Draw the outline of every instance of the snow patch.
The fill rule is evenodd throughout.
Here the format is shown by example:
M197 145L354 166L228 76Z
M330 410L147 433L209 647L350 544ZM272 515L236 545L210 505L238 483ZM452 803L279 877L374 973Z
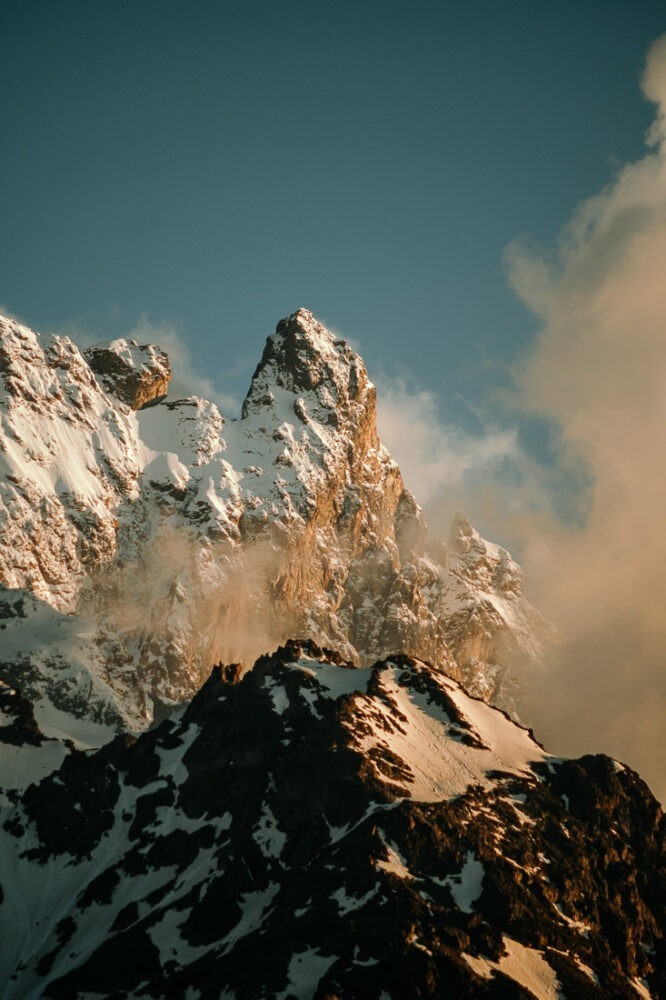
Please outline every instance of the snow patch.
M482 891L482 885L485 872L482 863L475 857L474 852L467 852L463 866L459 874L447 877L444 881L450 890L458 908L467 913L472 913L474 909L474 903L480 898Z
M338 905L338 911L340 916L344 916L349 913L362 908L368 902L373 898L377 891L378 886L376 885L364 895L359 897L349 895L345 889L341 888L332 893L331 897Z
M410 880L415 879L407 866L406 861L395 845L389 843L385 841L384 842L387 857L376 862L376 867L395 875L399 878Z
M328 696L336 700L342 696L358 692L366 692L372 673L372 669L349 668L322 662L309 657L301 657L297 662L287 665L291 669L297 669L316 679L319 685L324 689Z
M371 731L356 742L366 755L373 750L387 750L398 757L411 772L411 777L391 780L393 784L404 782L406 793L415 801L441 801L463 794L471 784L489 788L492 783L489 773L497 770L534 778L531 764L549 757L530 737L528 733L497 710L466 695L455 683L443 677L440 682L464 718L469 721L469 729L474 736L483 733L483 745L470 746L450 736L451 720L443 709L433 703L429 697L399 683L402 673L398 667L390 665L380 675L381 686L388 696L388 701L358 695L356 701L357 713Z
M70 750L59 740L50 740L39 746L0 744L0 790L25 789L30 785L38 782L59 768Z
M289 997L294 996L299 1000L307 1000L314 996L321 979L333 963L337 960L337 956L321 956L316 949L311 948L302 952L294 954L290 960L288 973L289 985L287 989L276 996L276 1000L285 1000Z
M555 972L545 959L542 951L527 947L508 937L503 937L503 945L507 954L502 956L498 962L486 958L472 956L463 952L462 957L473 971L482 978L491 979L496 971L500 971L528 990L539 1000L560 1000L562 995L560 982Z

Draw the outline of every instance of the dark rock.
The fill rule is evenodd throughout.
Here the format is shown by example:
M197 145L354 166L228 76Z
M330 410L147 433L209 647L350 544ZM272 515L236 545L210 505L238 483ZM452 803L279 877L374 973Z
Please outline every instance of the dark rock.
M4 680L0 679L0 717L4 720L0 725L0 743L12 744L16 746L30 745L37 746L41 744L45 738L36 721L32 703L19 692Z
M103 383L106 389L132 408L138 410L157 403L165 398L171 377L171 368L166 352L152 345L140 345L134 340L116 340L88 348L83 353L90 367Z
M422 740L405 709L409 698L441 726L442 744L429 747L435 763L453 753L484 754L494 736L470 725L452 684L426 665L399 653L362 674L309 641L290 641L239 679L237 670L217 667L190 706L136 739L119 738L98 754L71 754L56 773L25 792L4 827L9 837L39 839L21 860L38 871L55 856L77 866L79 889L74 906L62 905L52 932L21 946L25 965L1 970L18 997L25 977L39 974L45 998L84 995L168 997L229 995L245 998L296 994L316 998L528 997L506 960L507 941L515 941L552 970L562 992L572 998L635 998L634 981L643 980L654 997L664 994L664 818L658 805L638 776L602 755L573 761L547 760L519 773L495 770L443 801L420 801L409 794L410 767L391 739ZM362 690L331 697L328 685L349 690L350 675L363 679ZM486 961L486 978L473 970L480 957ZM513 727L499 712L494 727Z

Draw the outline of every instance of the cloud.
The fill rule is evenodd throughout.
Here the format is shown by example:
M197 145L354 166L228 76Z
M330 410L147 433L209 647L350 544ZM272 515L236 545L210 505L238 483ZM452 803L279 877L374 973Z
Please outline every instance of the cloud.
M380 438L399 462L405 484L423 505L433 533L446 534L452 517L462 506L468 511L476 483L483 481L486 490L490 481L499 481L522 459L515 430L499 429L485 424L481 414L466 412L458 420L441 416L436 395L403 378L382 378L377 380L378 389L377 418ZM471 431L463 423L464 419L477 426Z
M635 766L663 798L666 794L663 754L663 726L666 715L666 534L663 524L666 507L666 104L666 39L663 35L649 50L642 82L645 95L658 106L655 121L646 138L650 150L638 162L625 165L606 189L581 205L563 231L554 253L540 253L517 243L507 253L510 281L525 305L539 317L542 328L534 344L515 366L515 406L554 422L562 429L556 467L567 468L573 456L584 459L594 484L587 519L582 529L548 517L527 515L517 525L526 570L544 610L558 622L565 641L545 687L532 693L532 720L543 737L562 752L607 751Z

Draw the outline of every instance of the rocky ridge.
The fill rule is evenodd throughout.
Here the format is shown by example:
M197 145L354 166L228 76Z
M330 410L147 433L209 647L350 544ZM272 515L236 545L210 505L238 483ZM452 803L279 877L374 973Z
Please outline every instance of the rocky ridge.
M68 338L40 336L12 321L0 321L0 609L0 663L5 676L31 696L48 729L55 711L133 730L197 691L215 661L251 660L293 634L308 635L361 666L399 649L434 663L488 701L514 708L522 670L534 669L552 629L523 596L521 571L506 551L482 539L462 516L454 523L448 548L430 539L419 506L405 485L395 462L377 438L374 389L359 355L302 309L280 323L268 339L238 420L226 420L210 400L163 398L171 369L161 349L120 340L81 352Z
M411 656L394 656L362 670L309 642L290 642L239 678L239 669L217 667L190 705L136 739L121 736L94 754L67 749L58 760L43 737L33 751L50 757L38 775L39 762L4 794L0 808L2 959L5 998L67 998L94 995L125 997L350 998L393 1000L430 996L597 1000L661 996L664 990L664 821L660 808L637 775L603 755L570 761L553 758L507 716L466 694L458 684Z

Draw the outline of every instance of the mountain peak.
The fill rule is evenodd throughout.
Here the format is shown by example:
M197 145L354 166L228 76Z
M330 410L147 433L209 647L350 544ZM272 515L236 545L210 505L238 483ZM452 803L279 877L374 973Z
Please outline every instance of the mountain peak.
M270 399L275 386L304 399L302 401L318 410L344 412L354 403L372 404L373 420L375 391L367 376L364 362L348 345L319 322L309 310L301 308L278 323L274 335L268 336L261 360L255 371L243 408L243 417ZM324 424L336 422L322 414Z
M323 325L309 309L301 307L293 313L277 322L276 334L299 341L303 345L308 344L315 353L327 353L334 344L344 345L344 341L337 337Z
M300 307L288 316L280 320L277 325L278 332L286 331L297 328L306 331L313 329L317 329L330 336L330 332L319 322L311 310L305 307Z
M304 308L278 323L255 372L240 420L225 421L213 403L194 397L163 403L170 366L161 349L121 339L80 351L68 338L40 335L0 318L0 907L3 997L206 996L295 998L431 996L650 997L663 987L663 906L658 891L664 822L659 806L634 772L606 757L554 759L523 728L488 704L517 707L523 673L539 668L549 625L523 596L521 571L505 549L485 540L461 514L453 523L448 549L430 542L421 511L375 429L375 391L359 355Z

